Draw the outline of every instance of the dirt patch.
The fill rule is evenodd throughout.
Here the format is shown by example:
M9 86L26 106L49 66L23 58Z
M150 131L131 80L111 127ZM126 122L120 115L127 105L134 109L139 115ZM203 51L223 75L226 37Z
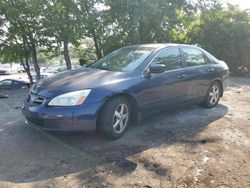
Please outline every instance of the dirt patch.
M127 133L121 139L113 141L108 140L92 133L66 134L49 134L45 132L34 130L26 126L19 108L28 91L22 90L7 93L11 96L7 99L0 99L0 187L11 187L15 186L22 187L140 187L242 187L250 187L250 78L231 78L229 87L217 107L213 109L208 109L197 106L192 106L161 112L153 115L144 120L140 125L131 126Z
M27 97L28 89L19 89L17 90L8 90L0 91L1 94L6 95L9 97L7 98L0 98L0 112L1 116L0 117L0 123L3 124L6 122L10 122L16 120L16 118L20 118L21 114L20 110L24 100Z

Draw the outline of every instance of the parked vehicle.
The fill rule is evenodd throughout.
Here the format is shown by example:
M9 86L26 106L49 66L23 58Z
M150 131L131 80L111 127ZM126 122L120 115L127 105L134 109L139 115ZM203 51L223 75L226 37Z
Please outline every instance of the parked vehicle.
M4 99L9 97L9 95L3 94L0 93L0 99Z
M1 65L0 66L0 75L5 75L18 73L18 69L20 68L20 65L16 64L3 64Z
M65 71L66 70L68 69L64 66L59 66L57 67L52 67L47 70L47 73L53 73L54 74Z
M61 66L57 67L55 72L54 73L62 72L66 70L67 70L66 66Z
M206 51L195 46L176 44L149 44L147 45L138 45L125 47L115 51L88 67L65 72L37 82L32 88L28 97L25 101L22 111L30 124L35 124L42 129L52 131L57 130L67 131L90 130L95 129L102 132L107 136L111 138L118 138L124 134L132 120L139 122L145 116L149 113L155 112L167 108L186 103L193 104L202 104L206 107L211 108L217 105L227 85L227 80L229 73L228 67L224 62L217 59Z
M42 73L46 73L48 68L46 67L40 67L40 72Z
M26 71L23 66L19 65L21 66L18 68L18 73L22 73L26 72Z
M48 77L54 75L53 73L41 73L40 76L41 79L43 79ZM34 83L37 82L37 75L32 75L32 78Z
M9 79L5 79L1 81L0 82L0 90L11 89L17 89L29 87L29 83L21 80Z
M72 65L72 70L74 70L82 67L79 65Z

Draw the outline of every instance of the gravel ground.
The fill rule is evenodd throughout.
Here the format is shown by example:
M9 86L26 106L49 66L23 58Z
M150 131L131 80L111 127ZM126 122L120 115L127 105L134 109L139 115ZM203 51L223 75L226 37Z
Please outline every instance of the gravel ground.
M131 126L126 135L115 141L108 140L92 133L64 134L50 134L27 127L20 112L21 103L28 91L24 89L6 92L11 96L7 99L0 99L0 187L122 187L226 187L250 187L250 78L231 78L230 86L216 108L208 109L197 106L191 106L155 114L147 118L139 125Z

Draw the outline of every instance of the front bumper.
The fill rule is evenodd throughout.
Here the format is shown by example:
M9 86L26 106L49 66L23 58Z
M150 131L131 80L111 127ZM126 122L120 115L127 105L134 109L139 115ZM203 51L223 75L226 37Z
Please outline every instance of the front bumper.
M95 130L96 126L96 121L98 113L102 106L104 102L89 103L74 107L49 107L44 104L39 106L33 106L27 101L25 101L22 107L22 114L26 117L28 124L32 126L34 124L41 129L47 131L90 131Z
M222 81L223 91L224 93L225 91L225 89L226 91L229 86L229 81L230 75L228 70L227 72L224 76Z

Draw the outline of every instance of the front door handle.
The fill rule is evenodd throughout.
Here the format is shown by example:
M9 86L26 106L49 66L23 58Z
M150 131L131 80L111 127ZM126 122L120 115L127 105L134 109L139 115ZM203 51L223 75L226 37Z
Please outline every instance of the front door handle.
M208 72L214 72L215 69L214 68L210 68L209 67Z
M183 78L187 76L184 74L179 75L177 77L179 78Z

